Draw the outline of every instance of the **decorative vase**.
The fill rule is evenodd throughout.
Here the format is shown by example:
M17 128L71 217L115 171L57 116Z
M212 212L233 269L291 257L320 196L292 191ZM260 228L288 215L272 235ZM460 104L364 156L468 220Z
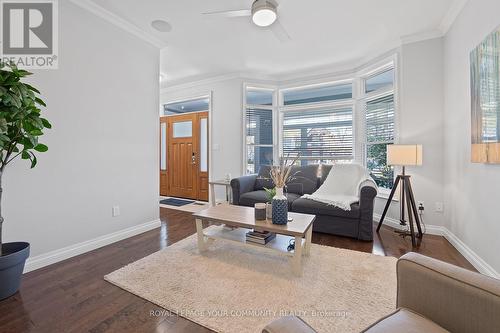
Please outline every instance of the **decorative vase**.
M283 188L276 187L276 194L273 199L272 204L272 223L274 224L283 225L287 224L288 220L288 201L286 197L283 193Z
M270 203L266 203L266 219L272 220L272 202L268 202Z

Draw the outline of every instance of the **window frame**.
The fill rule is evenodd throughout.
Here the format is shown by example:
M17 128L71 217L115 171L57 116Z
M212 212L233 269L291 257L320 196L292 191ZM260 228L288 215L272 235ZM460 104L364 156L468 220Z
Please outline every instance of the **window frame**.
M279 99L278 104L278 140L279 146L278 151L278 155L281 155L283 151L283 133L284 113L291 111L302 111L306 112L326 108L338 109L343 108L352 108L353 125L353 147L352 161L355 161L356 153L356 132L355 128L356 122L356 80L352 77L345 77L336 79L324 80L307 84L280 87L278 90L278 95ZM296 90L310 89L312 88L339 85L343 85L346 84L352 84L352 97L347 99L340 99L329 101L323 101L308 103L285 105L284 102L284 96L286 92Z
M361 132L359 139L360 150L362 151L361 158L361 164L367 167L367 161L368 145L387 143L397 144L399 140L399 77L398 54L395 55L371 66L358 73L359 81L358 92L359 96L358 103L360 112L359 123ZM366 108L368 102L385 97L393 95L394 111L394 138L392 142L387 141L379 142L368 142L366 132ZM392 87L385 87L366 93L366 81L376 75L386 72L392 67L394 70ZM379 190L378 197L387 199L390 195L391 189L385 188L379 186ZM399 169L395 166L393 169L395 176Z
M242 174L247 176L248 158L248 146L259 147L271 147L273 151L273 161L277 161L279 157L277 134L278 131L277 126L278 121L276 117L277 103L277 87L272 85L245 83L243 85L243 106L242 110L243 124L242 131L243 135ZM273 142L271 145L267 144L247 144L247 119L246 115L247 109L252 109L269 110L272 115L272 138ZM248 89L272 92L272 105L247 104L247 91ZM258 170L254 170L254 173L258 173Z

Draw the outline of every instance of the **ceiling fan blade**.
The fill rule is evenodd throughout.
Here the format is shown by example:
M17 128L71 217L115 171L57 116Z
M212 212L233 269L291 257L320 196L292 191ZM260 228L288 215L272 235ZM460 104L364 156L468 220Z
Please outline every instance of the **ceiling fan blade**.
M243 9L239 10L233 10L217 11L201 13L204 15L207 15L225 17L238 17L251 16L251 10L249 9Z
M281 24L278 19L277 21L273 23L270 27L271 30L274 34L276 38L282 42L286 42L291 40L291 38L287 31L286 30Z

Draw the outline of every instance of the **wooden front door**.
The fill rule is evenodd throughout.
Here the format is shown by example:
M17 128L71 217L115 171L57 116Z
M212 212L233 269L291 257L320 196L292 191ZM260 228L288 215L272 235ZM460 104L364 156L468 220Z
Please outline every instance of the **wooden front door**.
M208 112L198 112L166 117L167 125L167 169L168 185L164 185L163 188L168 188L164 195L199 200L208 200ZM162 188L162 174L160 170L160 191Z

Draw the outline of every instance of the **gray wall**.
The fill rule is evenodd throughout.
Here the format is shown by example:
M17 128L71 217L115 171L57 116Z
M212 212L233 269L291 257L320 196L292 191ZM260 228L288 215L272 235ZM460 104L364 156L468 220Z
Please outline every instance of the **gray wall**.
M32 257L137 225L158 219L158 115L159 89L158 84L159 50L67 1L60 1L59 17L60 31L60 58L58 70L37 70L30 82L39 88L48 106L45 115L54 125L41 140L49 146L49 152L39 155L39 166L31 171L26 161L18 160L6 170L4 186L4 233L6 241L29 241L32 246ZM121 205L120 217L111 218L112 205Z
M500 24L500 2L488 0L469 1L445 37L444 44L444 94L445 98L444 109L444 115L446 120L444 128L445 152L444 174L446 183L445 194L446 199L445 212L447 227L498 272L500 270L500 247L498 239L500 232L500 218L498 212L500 193L500 165L471 164L471 124L469 54L482 40Z
M444 226L444 213L435 211L435 203L444 201L443 180L443 80L443 62L442 39L438 38L419 42L401 45L400 56L399 95L399 106L397 116L399 143L414 144L423 144L423 165L416 167L408 167L407 171L412 177L412 183L416 201L424 201L425 209L423 218L425 223L431 225ZM399 220L399 202L393 202L388 216ZM377 198L376 204L376 213L381 215L387 200Z

